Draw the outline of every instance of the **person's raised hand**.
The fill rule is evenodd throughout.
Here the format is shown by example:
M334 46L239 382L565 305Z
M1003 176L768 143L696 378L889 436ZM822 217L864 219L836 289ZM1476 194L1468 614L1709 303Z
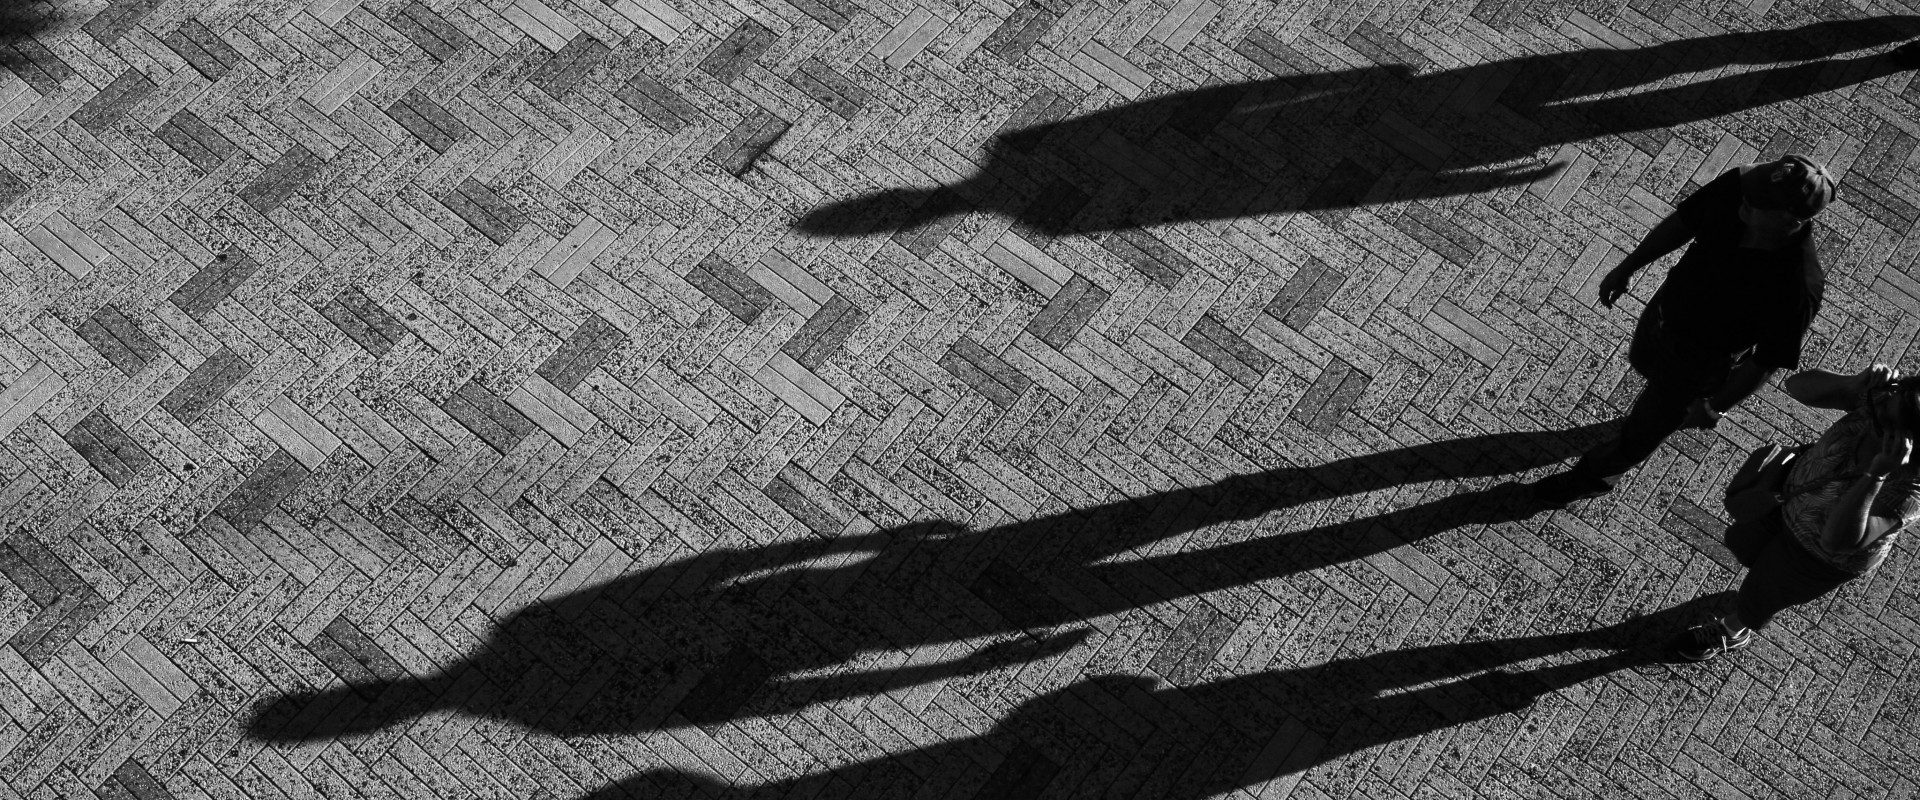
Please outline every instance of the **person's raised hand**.
M1913 449L1913 441L1902 431L1892 427L1882 430L1880 446L1867 467L1867 473L1877 478L1883 478L1910 460Z

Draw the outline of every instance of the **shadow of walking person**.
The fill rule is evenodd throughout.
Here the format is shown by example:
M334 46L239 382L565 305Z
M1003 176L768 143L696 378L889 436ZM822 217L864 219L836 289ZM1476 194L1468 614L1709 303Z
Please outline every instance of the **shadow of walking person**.
M862 796L908 797L940 780L954 784L944 796L978 798L1100 796L1196 800L1299 775L1316 766L1378 746L1527 709L1541 696L1623 669L1661 661L1660 652L1637 642L1657 642L1726 598L1725 593L1590 631L1418 647L1187 686L1158 688L1151 678L1117 675L1091 678L1022 703L983 734L766 784L730 786L706 775L660 771L643 773L591 794L589 800L635 797L761 798Z
M975 209L1012 216L1033 231L1052 235L1108 231L1169 222L1234 218L1288 211L1329 211L1490 191L1549 178L1565 165L1548 162L1557 146L1608 136L1670 128L1849 86L1898 69L1878 53L1842 60L1837 54L1904 41L1920 29L1920 17L1889 16L1817 23L1789 30L1728 33L1629 49L1599 49L1512 58L1447 70L1417 72L1400 64L1316 73L1311 59L1256 31L1236 51L1278 77L1265 80L1201 87L1060 121L1076 102L1044 90L1029 100L991 142L976 176L938 189L889 189L816 208L794 224L802 232L834 237L955 225L957 216ZM1817 59L1679 83L1677 77L1739 65L1763 65Z
M1580 451L1602 425L1562 432L1498 433L1412 447L1305 468L1286 468L971 532L944 522L921 523L864 535L707 552L530 606L500 621L484 646L439 674L415 679L369 643L339 670L346 687L292 694L263 704L248 726L252 736L270 740L304 740L380 730L439 708L498 718L565 736L623 733L773 714L1047 657L1077 644L1085 633L1072 626L1148 604L1262 581L1376 555L1460 526L1518 519L1538 510L1518 484L1455 494L1369 518L1347 519L1292 533L1242 530L1238 541L1224 536L1148 553L1176 536L1237 520L1253 520L1307 503L1408 484L1500 475L1554 463ZM907 661L907 653L930 650L956 657ZM966 641L997 637L995 644L965 654Z

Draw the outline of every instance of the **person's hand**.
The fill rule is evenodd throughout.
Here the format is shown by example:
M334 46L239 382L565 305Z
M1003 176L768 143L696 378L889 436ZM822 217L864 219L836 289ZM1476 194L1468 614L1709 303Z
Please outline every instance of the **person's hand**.
M1868 465L1866 473L1876 478L1883 478L1910 460L1913 449L1913 442L1902 431L1891 429L1882 430L1880 446Z
M1599 284L1599 298L1605 307L1612 308L1617 300L1628 291L1631 272L1621 265L1609 271Z
M1863 370L1862 377L1865 389L1871 389L1898 380L1901 376L1897 368L1884 364L1876 363Z

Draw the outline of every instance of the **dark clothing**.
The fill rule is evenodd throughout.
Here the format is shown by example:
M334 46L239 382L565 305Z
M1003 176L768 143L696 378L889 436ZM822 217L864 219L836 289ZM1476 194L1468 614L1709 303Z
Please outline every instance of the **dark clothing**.
M1788 530L1780 513L1774 513L1752 521L1730 525L1725 532L1726 545L1748 570L1734 603L1741 621L1756 632L1766 627L1777 613L1787 608L1808 603L1833 591L1857 575L1826 563L1807 551Z
M1823 297L1824 281L1808 223L1782 248L1765 251L1739 247L1742 230L1739 214L1741 197L1738 169L1728 171L1681 202L1675 213L1694 231L1695 238L1649 304L1648 313L1659 313L1681 356L1690 360L1713 360L1752 349L1757 363L1769 369L1798 369L1802 342Z
M1813 246L1810 222L1784 247L1771 251L1738 247L1741 232L1738 169L1723 174L1679 204L1677 212L1696 236L1641 316L1629 349L1629 364L1648 381L1614 439L1587 452L1564 479L1572 487L1604 491L1647 458L1682 424L1693 401L1720 393L1733 369L1746 358L1769 369L1798 368L1802 342L1823 295L1824 281ZM1715 409L1723 412L1745 397L1716 397Z

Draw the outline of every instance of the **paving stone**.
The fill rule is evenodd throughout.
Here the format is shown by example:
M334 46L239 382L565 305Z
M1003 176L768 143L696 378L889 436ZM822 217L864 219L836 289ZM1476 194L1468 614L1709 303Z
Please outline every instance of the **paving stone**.
M117 308L110 305L103 307L74 330L84 340L121 372L130 377L138 373L161 355L161 346L137 324Z
M182 423L190 425L200 419L213 404L221 401L229 390L252 370L253 366L235 353L223 347L198 365L162 399L160 405Z
M190 111L184 110L175 114L155 132L156 136L202 172L211 172L222 164L237 151L237 147L226 137Z
M302 184L316 174L322 165L322 160L303 145L296 144L286 151L257 178L238 193L241 200L262 215L270 213L298 191Z
M242 62L242 57L229 43L197 19L190 19L161 38L161 42L172 50L209 81L218 81Z

